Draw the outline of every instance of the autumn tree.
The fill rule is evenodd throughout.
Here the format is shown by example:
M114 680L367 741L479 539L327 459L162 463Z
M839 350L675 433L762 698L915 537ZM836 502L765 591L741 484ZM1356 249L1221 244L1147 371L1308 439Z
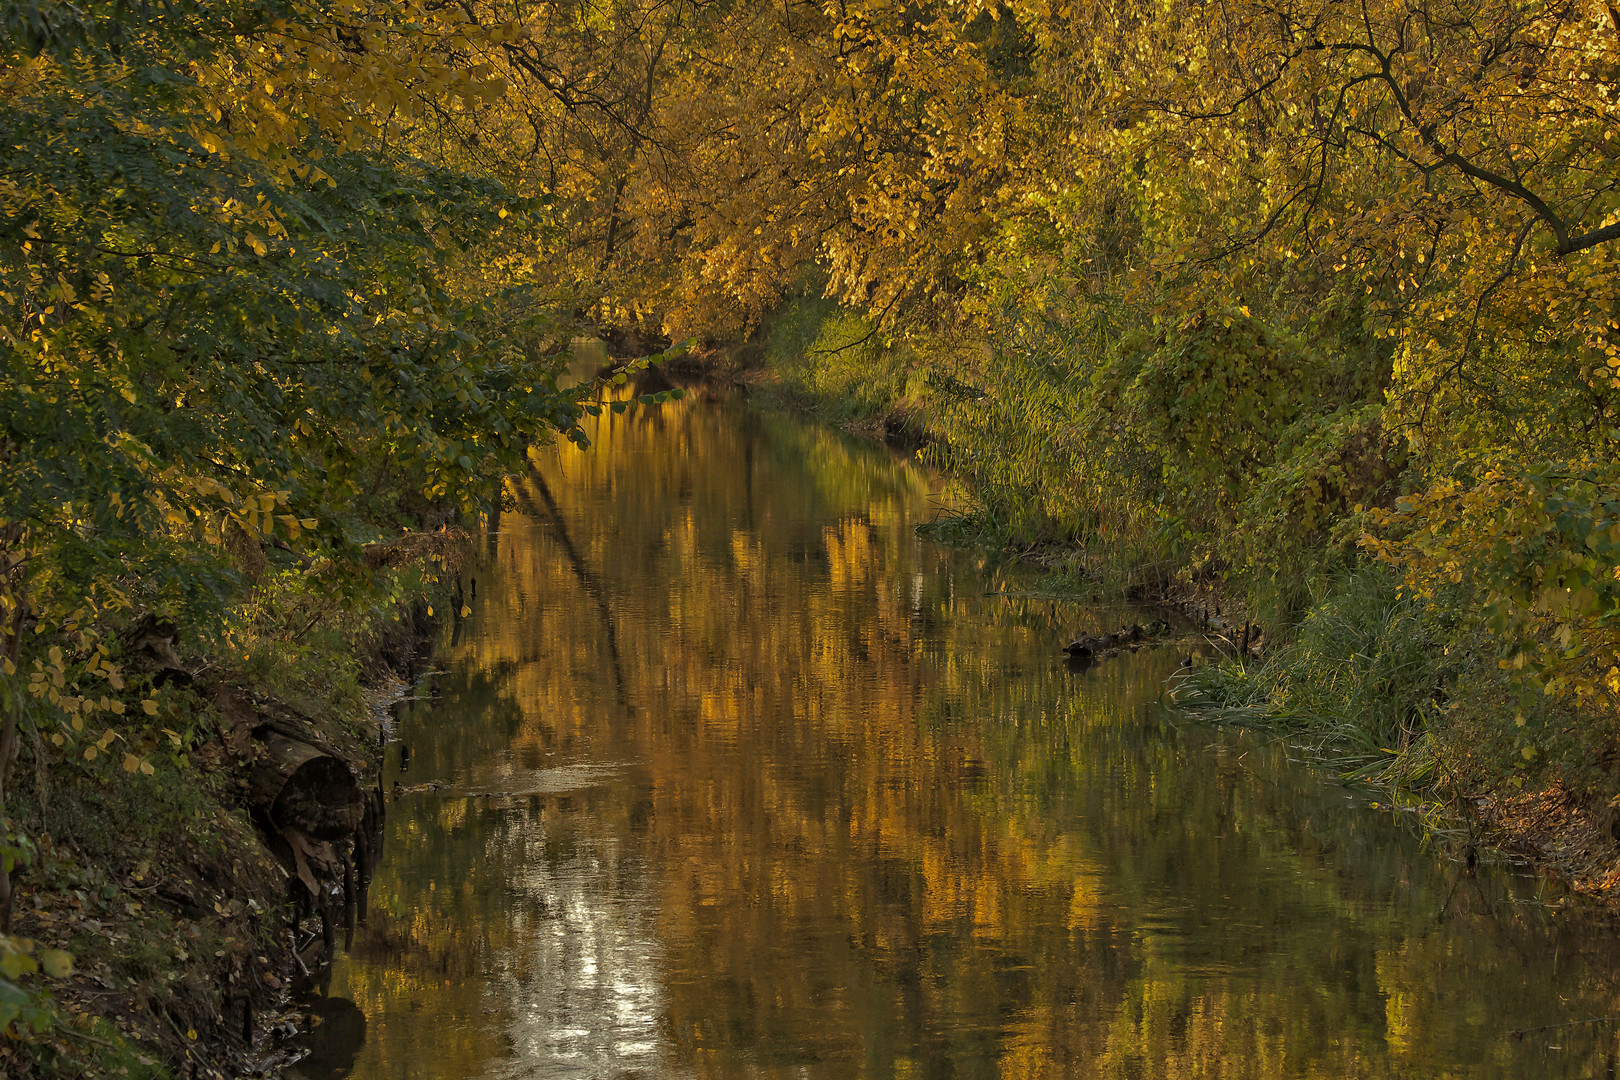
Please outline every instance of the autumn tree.
M133 721L114 634L136 616L179 623L204 639L244 584L272 559L343 567L394 513L390 493L450 508L474 508L491 497L534 439L576 430L580 392L556 389L558 314L523 275L521 254L552 235L545 207L494 180L404 153L388 140L388 124L430 108L464 108L499 97L503 86L478 57L501 44L503 29L476 26L457 11L410 5L196 4L9 7L0 127L9 165L0 181L0 365L0 613L4 616L0 798L24 737L92 759L120 748L126 768L140 768L160 735ZM453 274L467 242L480 242L491 262L517 268L498 290L478 295ZM9 875L0 875L0 910L8 901Z

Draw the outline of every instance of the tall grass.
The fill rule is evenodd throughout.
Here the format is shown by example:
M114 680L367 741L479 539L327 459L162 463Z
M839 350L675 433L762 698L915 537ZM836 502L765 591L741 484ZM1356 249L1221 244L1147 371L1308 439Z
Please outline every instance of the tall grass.
M1276 730L1311 745L1324 763L1347 776L1422 786L1432 781L1435 767L1434 738L1446 661L1420 603L1399 593L1393 576L1382 567L1368 566L1339 577L1311 608L1288 641L1257 661L1235 656L1228 662L1191 671L1176 690L1175 702L1210 722Z
M994 344L931 332L926 328L880 328L834 302L807 294L785 300L770 316L763 360L774 376L773 387L835 423L855 428L901 429L926 441L922 457L952 477L958 511L931 524L927 534L939 542L1002 549L1044 549L1055 586L1091 595L1118 597L1163 593L1177 577L1197 577L1214 543L1195 534L1161 497L1160 462L1134 439L1094 429L1092 376L1112 334L1102 316L1061 332L1039 319L1030 321L1009 308Z

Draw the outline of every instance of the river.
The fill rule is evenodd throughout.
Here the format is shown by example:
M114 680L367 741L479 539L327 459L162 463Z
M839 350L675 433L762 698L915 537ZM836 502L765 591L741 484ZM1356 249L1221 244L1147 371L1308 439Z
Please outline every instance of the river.
M294 1075L374 1080L585 1077L710 1078L1552 1078L1614 1076L1616 1024L1567 1024L1619 1013L1615 940L1506 865L1467 870L1400 815L1291 761L1288 747L1193 725L1161 704L1180 653L1154 648L1073 670L1058 652L1069 636L1143 616L1032 596L1024 573L918 539L915 526L940 512L935 479L905 458L812 424L703 395L600 419L591 450L544 448L486 545L467 619L441 645L434 673L399 718L384 785L398 785L364 923L329 974L325 1028Z

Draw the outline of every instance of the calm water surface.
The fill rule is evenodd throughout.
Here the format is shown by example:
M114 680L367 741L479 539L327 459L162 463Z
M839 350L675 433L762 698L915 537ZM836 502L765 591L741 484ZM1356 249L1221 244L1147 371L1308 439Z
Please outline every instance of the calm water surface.
M1612 934L1532 902L1533 885L1499 870L1472 876L1358 795L1289 765L1285 751L1179 722L1156 703L1179 656L1151 650L1073 672L1056 655L1067 636L1123 617L1020 595L1021 581L919 540L913 528L936 512L927 475L888 453L791 420L693 399L660 410L603 418L594 450L546 449L492 536L469 617L400 727L385 783L443 785L393 802L367 921L332 974L326 1047L302 1066L308 1078L777 1077L1553 1078L1614 1076L1616 1024L1512 1031L1620 1014Z

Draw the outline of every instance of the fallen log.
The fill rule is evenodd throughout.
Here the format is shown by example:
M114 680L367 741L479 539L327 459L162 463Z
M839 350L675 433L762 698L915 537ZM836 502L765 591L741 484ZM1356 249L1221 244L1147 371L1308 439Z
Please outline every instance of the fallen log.
M275 829L294 829L323 842L348 838L356 831L365 813L365 800L353 771L345 761L326 750L273 729L262 726L253 733L263 747L248 778L252 805Z

